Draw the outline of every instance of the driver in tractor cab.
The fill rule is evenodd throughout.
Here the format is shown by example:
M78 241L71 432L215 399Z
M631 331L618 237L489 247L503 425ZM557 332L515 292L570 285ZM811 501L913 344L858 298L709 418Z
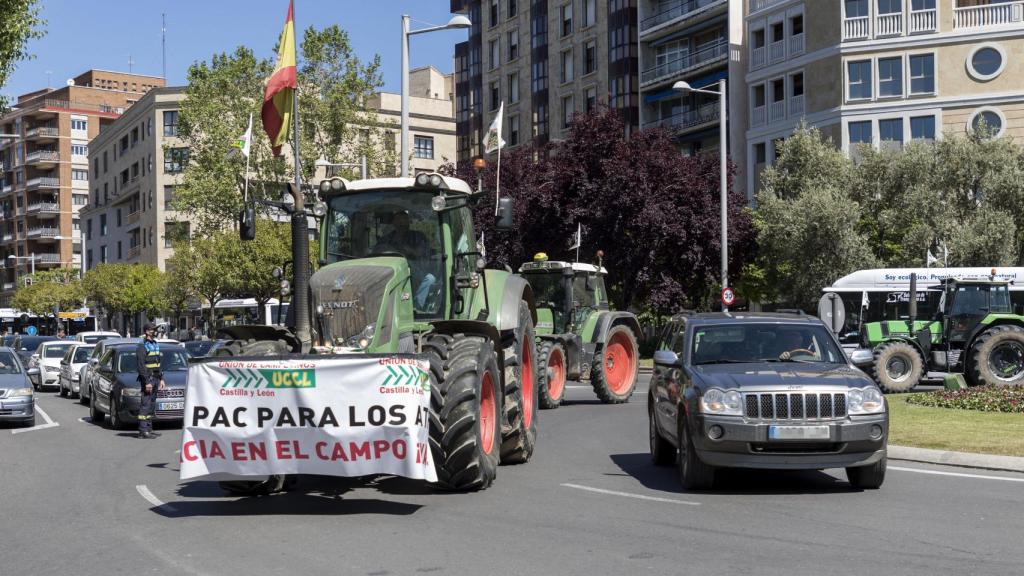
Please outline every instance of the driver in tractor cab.
M425 308L428 295L437 280L432 273L425 272L423 264L430 254L430 247L427 239L424 234L410 228L410 217L406 211L399 211L392 214L391 220L392 230L379 238L374 250L376 252L394 251L404 255L409 262L415 294L414 300L416 308L421 310Z

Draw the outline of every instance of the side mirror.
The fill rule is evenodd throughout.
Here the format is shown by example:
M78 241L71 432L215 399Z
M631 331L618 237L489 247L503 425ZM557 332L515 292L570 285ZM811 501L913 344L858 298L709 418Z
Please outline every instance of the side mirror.
M509 231L514 228L513 211L514 204L512 197L501 197L498 201L496 220L495 226L497 230L504 231Z
M239 222L239 232L240 240L245 241L249 241L254 240L256 233L255 222L256 218L255 213L255 208L250 205L246 205L240 213Z
M668 350L657 350L654 354L653 359L654 363L660 365L672 366L680 364L679 356L674 351Z
M92 358L90 359L89 360L89 366L94 367L98 364L98 360L96 358Z

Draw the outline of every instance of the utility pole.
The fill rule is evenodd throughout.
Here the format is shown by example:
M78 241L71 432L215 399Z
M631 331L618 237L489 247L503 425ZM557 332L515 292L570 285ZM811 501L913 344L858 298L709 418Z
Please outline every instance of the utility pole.
M166 26L165 13L162 13L161 17L162 19L162 25L161 29L162 39L162 75L166 83Z

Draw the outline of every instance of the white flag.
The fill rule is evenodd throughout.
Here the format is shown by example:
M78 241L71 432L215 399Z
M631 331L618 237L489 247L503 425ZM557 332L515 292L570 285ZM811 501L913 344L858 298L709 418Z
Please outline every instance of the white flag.
M866 309L869 308L869 301L868 294L866 291L862 291L862 295L861 306L862 309Z
M250 113L248 125L246 132L234 143L234 146L239 149L245 157L249 157L251 144L252 126L252 113Z
M577 232L573 240L573 244L568 249L575 249L580 248L581 244L581 224L578 223L578 227Z
M926 262L926 267L929 267L936 262L937 262L937 258L931 253L930 248L928 251L927 249Z
M490 153L494 152L505 146L506 142L502 139L503 109L503 102L500 103L499 109L486 134L485 139L485 152Z

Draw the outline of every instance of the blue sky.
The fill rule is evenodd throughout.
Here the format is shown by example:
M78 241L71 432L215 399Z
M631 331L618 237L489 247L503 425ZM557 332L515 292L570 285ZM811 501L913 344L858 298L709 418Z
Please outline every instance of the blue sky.
M183 85L188 66L196 60L208 60L213 53L230 51L243 44L253 48L259 56L270 57L283 25L287 9L287 0L41 0L43 16L48 20L46 37L30 42L29 49L36 58L21 63L0 92L13 97L46 86L48 70L52 87L60 87L70 78L90 68L127 71L129 58L134 61L132 72L161 76L161 12L167 15L167 79L169 85ZM380 54L386 91L398 92L400 79L400 19L403 12L426 23L443 24L450 18L448 0L294 0L297 29L337 24L348 32L356 52L364 61ZM467 30L451 30L411 37L410 63L412 68L431 64L446 73L451 72L454 44L467 38ZM413 22L413 29L426 26L421 22Z

